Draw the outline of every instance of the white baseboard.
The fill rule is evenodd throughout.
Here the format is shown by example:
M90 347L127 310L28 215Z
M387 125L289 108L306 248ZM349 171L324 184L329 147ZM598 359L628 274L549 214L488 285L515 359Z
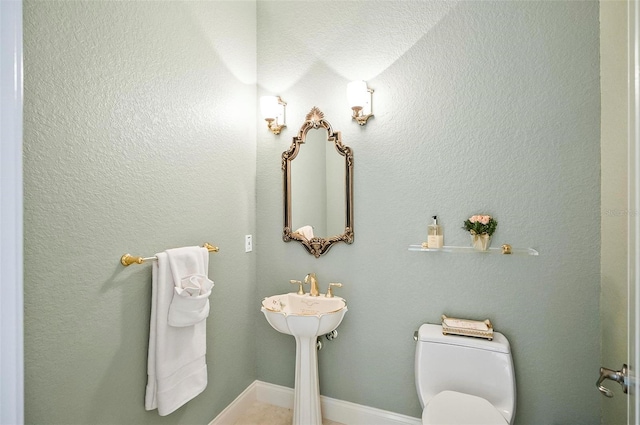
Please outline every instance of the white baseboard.
M339 422L346 425L422 425L422 420L417 418L407 416L392 412L327 397L321 396L322 416L332 421Z
M327 397L321 395L321 406L323 418L347 425L422 425L422 420L412 417ZM294 393L293 389L256 380L214 419L209 425L233 425L252 404L257 401L277 406L292 409L294 402Z
M247 387L242 393L217 416L208 425L233 425L242 415L245 412L257 401L256 383L260 381L255 381Z

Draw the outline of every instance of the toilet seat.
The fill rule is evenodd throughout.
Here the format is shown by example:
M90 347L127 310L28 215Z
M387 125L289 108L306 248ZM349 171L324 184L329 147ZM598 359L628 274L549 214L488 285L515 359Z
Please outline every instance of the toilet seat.
M508 423L502 415L493 405L483 398L453 391L442 391L432 398L423 410L422 419L422 424L453 425L457 425L461 424L470 425L508 425Z

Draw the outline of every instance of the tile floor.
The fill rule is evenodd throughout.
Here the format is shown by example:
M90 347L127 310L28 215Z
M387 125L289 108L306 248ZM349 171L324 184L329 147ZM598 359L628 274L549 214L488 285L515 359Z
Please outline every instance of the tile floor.
M250 409L245 412L242 417L237 420L234 425L292 425L293 413L292 409L283 408L260 402L255 402ZM345 425L340 423L324 419L323 420L323 425Z

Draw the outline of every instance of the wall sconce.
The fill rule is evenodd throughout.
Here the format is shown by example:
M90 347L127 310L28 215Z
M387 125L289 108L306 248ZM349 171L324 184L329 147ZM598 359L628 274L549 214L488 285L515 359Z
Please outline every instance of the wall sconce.
M268 129L274 134L280 134L281 130L286 127L285 114L285 109L286 103L278 96L262 96L260 99L260 106L262 115L267 123Z
M373 116L372 111L372 96L373 90L367 87L366 81L353 81L347 85L347 93L349 105L353 111L352 119L356 120L361 127L366 124L368 119Z

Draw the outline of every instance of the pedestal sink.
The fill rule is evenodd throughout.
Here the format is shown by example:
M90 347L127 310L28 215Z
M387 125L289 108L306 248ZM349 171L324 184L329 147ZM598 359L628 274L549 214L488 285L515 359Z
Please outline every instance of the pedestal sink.
M309 294L299 295L295 293L289 293L264 298L261 309L270 325L276 330L282 333L294 336L296 344L295 390L293 420L293 425L322 425L320 401L316 343L317 337L335 330L341 322L347 310L346 301L341 297L310 296Z

